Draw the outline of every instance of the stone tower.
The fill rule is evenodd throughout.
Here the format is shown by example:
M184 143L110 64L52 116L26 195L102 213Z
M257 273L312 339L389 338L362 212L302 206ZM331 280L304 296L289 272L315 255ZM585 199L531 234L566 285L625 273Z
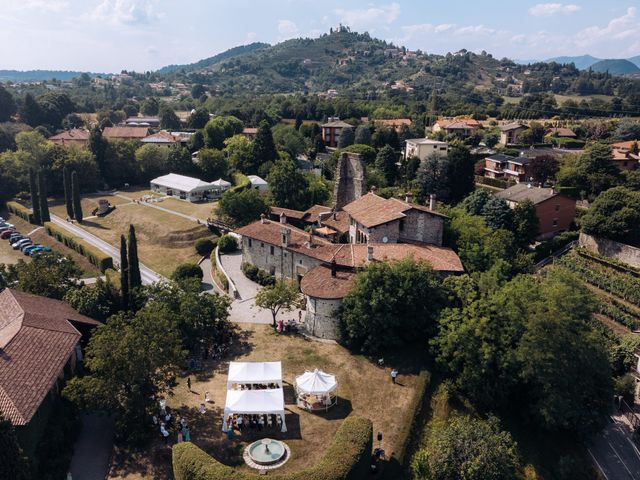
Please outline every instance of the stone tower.
M338 211L344 206L359 198L366 193L366 188L365 167L359 154L344 152L339 157L336 170L335 179L333 207L334 211Z

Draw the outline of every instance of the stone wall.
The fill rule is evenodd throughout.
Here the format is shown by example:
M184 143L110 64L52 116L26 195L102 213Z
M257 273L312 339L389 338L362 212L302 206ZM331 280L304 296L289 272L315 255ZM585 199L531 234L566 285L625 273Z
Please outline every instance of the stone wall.
M594 253L613 258L617 260L625 263L634 267L640 268L640 248L635 247L614 241L585 234L580 232L579 241L579 245Z
M339 326L337 316L337 312L341 304L341 299L319 299L312 297L306 296L306 313L304 319L306 329L310 334L320 338L335 340L339 340L340 336Z
M365 167L359 154L344 152L340 156L338 160L335 177L334 196L334 210L339 210L344 206L359 198L366 193L366 186Z
M297 280L299 275L303 276L309 270L321 264L320 261L302 254L296 252L292 252L281 246L274 246L268 243L243 237L242 244L243 261L250 263L259 268L275 275L277 279L282 279Z
M403 229L399 232L400 240L410 240L433 244L441 246L443 241L444 218L433 214L415 209L405 212L406 216L403 223Z

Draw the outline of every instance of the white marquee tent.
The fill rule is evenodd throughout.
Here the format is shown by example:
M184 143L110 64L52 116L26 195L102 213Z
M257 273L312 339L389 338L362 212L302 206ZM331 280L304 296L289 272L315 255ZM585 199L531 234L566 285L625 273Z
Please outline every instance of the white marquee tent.
M275 389L251 390L228 390L224 412L223 427L223 432L228 429L227 420L230 415L239 414L275 414L280 416L282 423L281 431L286 432L283 388Z
M297 377L295 387L298 400L298 406L310 410L327 409L337 403L337 398L335 391L338 385L335 375L329 374L317 369L313 371L307 371L303 374Z
M282 388L282 366L280 361L275 362L230 362L227 384L227 389L231 390L234 385L261 384L265 385L270 384L276 384Z

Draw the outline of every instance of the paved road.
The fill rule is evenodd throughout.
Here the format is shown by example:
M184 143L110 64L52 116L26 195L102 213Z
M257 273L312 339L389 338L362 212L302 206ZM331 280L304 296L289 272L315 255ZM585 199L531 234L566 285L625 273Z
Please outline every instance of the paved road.
M113 443L114 424L112 419L106 415L94 414L82 416L82 430L74 446L74 451L70 467L73 480L104 480L108 473Z
M240 323L252 323L271 324L273 320L270 311L257 307L254 302L255 296L260 285L248 279L242 272L240 267L242 262L242 253L239 251L234 253L221 255L221 261L223 266L228 274L234 282L238 290L239 298L233 300L231 307L230 320ZM279 313L276 318L279 320L298 319L298 309L288 312Z
M640 452L630 439L630 429L627 424L618 417L612 417L612 420L600 434L592 439L588 449L597 469L603 476L607 480L640 480Z
M65 221L61 218L54 215L51 215L52 222L70 231L90 244L107 254L111 256L116 264L119 264L120 258L120 253L119 249L111 245L107 242L90 233L73 223ZM151 284L163 280L162 276L144 265L140 262L140 271L143 284Z

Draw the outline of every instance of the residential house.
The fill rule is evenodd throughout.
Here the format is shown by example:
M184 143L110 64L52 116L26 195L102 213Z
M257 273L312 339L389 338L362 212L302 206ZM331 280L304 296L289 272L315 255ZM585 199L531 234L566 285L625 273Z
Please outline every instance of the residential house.
M87 129L70 129L49 138L50 141L56 144L64 146L77 145L77 146L86 147L88 144L90 133Z
M480 126L480 123L476 120L469 118L444 118L436 121L431 129L435 133L443 131L448 135L452 135L458 138L467 138L473 135Z
M65 381L75 373L78 363L83 358L82 347L87 343L91 330L101 323L79 313L64 302L22 292L8 288L0 293L0 413L15 426L19 440L27 455L33 458L38 443L48 422L52 404L59 396Z
M612 145L612 159L617 168L622 171L629 170L634 170L637 168L640 161L640 155L638 152L639 141L635 140L633 141L619 142Z
M524 124L516 122L504 125L500 127L500 144L505 146L519 143L519 135L529 127Z
M178 141L176 137L170 133L164 130L148 136L142 139L141 142L144 144L150 144L162 146L172 146L177 145Z
M418 157L421 161L427 158L431 153L437 153L443 156L447 155L449 148L448 143L426 138L419 138L417 139L409 139L405 141L405 149L404 156L405 160L411 157Z
M396 118L394 119L383 119L375 120L374 123L376 127L391 128L395 129L398 133L403 127L410 127L412 124L412 120L409 118Z
M102 133L103 137L109 140L141 140L149 135L149 127L133 126L117 126L115 127L105 127Z
M322 131L322 139L326 146L334 148L338 146L340 135L343 128L353 128L353 126L341 120L337 117L329 117L327 123L321 125Z
M252 140L254 139L257 134L257 130L259 130L255 127L245 127L242 132L242 135L246 137L247 139Z
M516 157L500 154L495 154L485 158L485 172L484 176L490 178L502 178L519 183L527 180L528 174L528 167L531 159L523 155Z
M577 136L573 130L568 128L560 127L553 127L555 128L550 128L546 130L545 135L557 138L577 138Z
M496 197L504 199L511 208L515 208L517 204L525 200L529 200L534 204L539 222L539 238L543 239L552 237L561 232L568 230L575 219L576 205L575 199L566 196L558 193L555 189L551 188L534 187L530 184L524 183L520 183L495 194Z

